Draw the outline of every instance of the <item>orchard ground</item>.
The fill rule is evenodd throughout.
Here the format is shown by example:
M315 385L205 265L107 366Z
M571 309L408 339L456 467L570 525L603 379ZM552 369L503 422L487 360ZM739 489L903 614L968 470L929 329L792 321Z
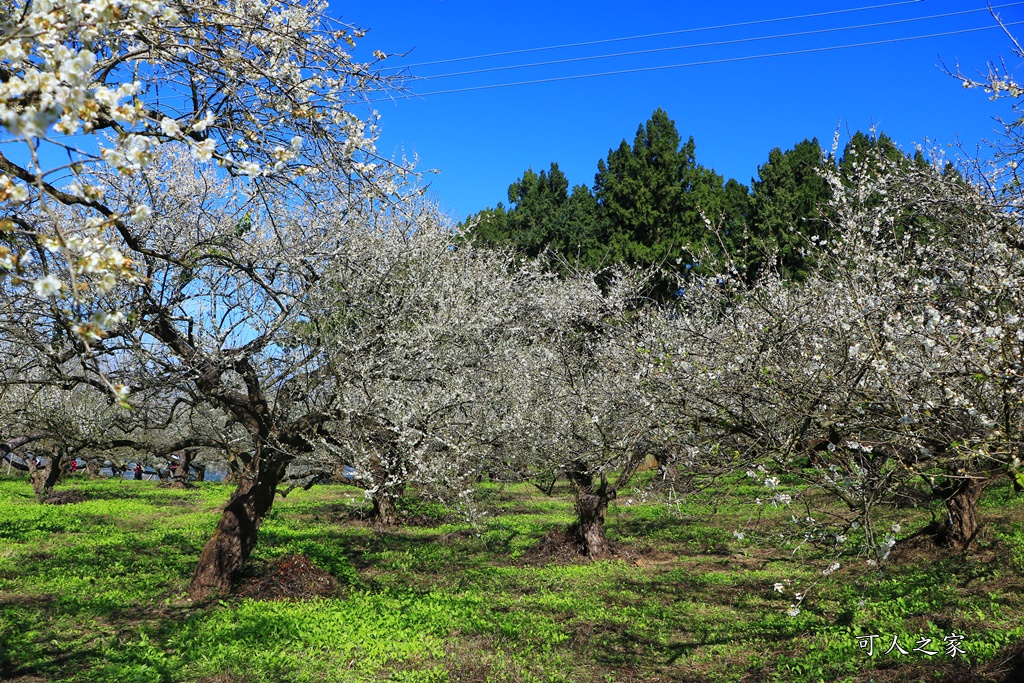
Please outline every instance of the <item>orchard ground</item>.
M770 541L800 509L752 505L759 492L743 477L669 503L643 502L637 492L623 491L609 509L608 529L617 558L593 563L574 556L558 542L573 516L568 489L557 487L550 498L528 484L481 484L479 494L484 515L473 525L442 505L408 500L400 508L404 524L380 533L360 518L366 504L359 490L333 485L294 492L278 502L262 526L247 578L237 593L197 604L184 598L192 570L231 487L209 482L182 492L147 482L87 479L81 475L60 486L83 494L81 503L38 505L25 479L0 479L0 679L22 683L49 681L253 683L263 681L547 682L680 681L1024 681L1024 494L1014 493L1006 480L990 486L981 504L985 525L967 554L950 553L915 535L932 519L929 509L892 509L890 521L901 523L900 541L885 564L871 568L865 558L842 558L840 570L822 577L830 558ZM962 634L962 655L948 657L946 637ZM806 593L796 617L787 615L796 591ZM894 637L907 654L890 649Z

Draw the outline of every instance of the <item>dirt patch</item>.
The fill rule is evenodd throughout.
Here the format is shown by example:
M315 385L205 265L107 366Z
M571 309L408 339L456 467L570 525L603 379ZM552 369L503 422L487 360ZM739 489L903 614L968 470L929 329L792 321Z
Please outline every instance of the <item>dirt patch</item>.
M455 544L467 542L472 540L478 535L474 530L470 529L471 530L462 530L454 531L442 534L437 538L437 542L443 545L448 546Z
M956 678L950 679L958 683L980 682L989 683L1018 683L1024 680L1024 640L1015 644L1002 649L991 662L972 667L969 677Z
M81 492L75 489L52 492L49 496L40 501L45 504L56 505L61 505L78 503L86 501L85 495Z
M929 524L926 528L898 541L885 562L890 565L904 565L922 562L931 562L948 557L954 554L949 548L940 544L936 537L937 527Z
M582 543L569 527L554 527L543 535L537 544L525 551L521 556L520 565L541 566L549 564L571 564L589 561ZM608 541L612 551L608 559L625 561L632 566L653 569L677 566L680 560L680 554L666 551L646 543L625 543Z
M338 582L334 577L311 563L309 559L301 555L289 555L276 560L256 575L243 579L236 592L238 597L262 600L303 600L321 597L335 597L338 593Z
M562 527L556 527L546 532L537 544L523 553L521 563L525 565L543 566L549 564L570 564L588 560L584 547L576 536L567 529Z
M963 557L969 557L976 561L987 562L994 562L1000 559L1008 560L1007 548L992 534L991 525L982 524L966 551L951 548L942 541L939 525L932 523L912 535L898 541L886 562L893 565L904 565L922 562L932 562L944 559Z
M396 511L394 524L388 525L379 525L374 527L382 531L399 530L403 527L431 528L458 521L460 520L456 515L434 516L423 514L414 513L407 510L400 509ZM330 507L329 512L336 521L343 523L353 523L357 525L374 526L375 522L372 513L372 507L365 505L356 506L345 504L338 504Z
M628 546L617 545L615 558L624 560L632 566L648 569L665 568L674 568L680 564L681 559L679 554L665 551L651 545L642 543L635 543Z

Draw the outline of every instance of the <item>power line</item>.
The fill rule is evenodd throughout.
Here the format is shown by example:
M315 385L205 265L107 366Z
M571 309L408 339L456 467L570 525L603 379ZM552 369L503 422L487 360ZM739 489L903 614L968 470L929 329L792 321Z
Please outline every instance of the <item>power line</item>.
M690 33L695 32L716 30L828 16L915 4L924 0L904 0L897 2L822 12L717 25L691 28L647 34L556 45L521 49L485 54L429 61L385 68L402 69L473 60L543 51L612 43Z
M806 49L710 60L668 65L664 65L575 75L451 89L415 94L398 95L386 98L366 100L371 103L428 97L436 95L460 93L509 87L567 81L615 75L623 75L636 73L738 62L777 57L808 54L853 48L874 46L971 33L999 28L999 26L986 26L975 28L882 40ZM1006 27L1022 25L1023 21L1002 24Z
M846 26L728 40L689 44L641 50L587 56L530 63L509 65L424 76L411 76L413 81L424 81L526 68L564 64L603 59L634 56L708 47L716 47L762 41L824 34L842 31L875 28L928 20L946 18L988 11L988 7L976 9L857 25ZM991 7L995 9L1024 5L1023 1Z

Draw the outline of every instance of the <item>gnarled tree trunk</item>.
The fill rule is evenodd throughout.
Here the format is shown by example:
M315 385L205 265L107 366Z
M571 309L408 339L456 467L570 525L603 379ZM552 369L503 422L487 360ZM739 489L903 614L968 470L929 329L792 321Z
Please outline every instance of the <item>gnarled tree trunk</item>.
M572 483L575 491L574 506L577 519L569 529L586 554L590 559L603 559L611 556L611 549L605 533L605 516L609 502L615 498L616 492L609 485L605 476L600 477L600 483L595 488L593 475L584 467L577 467L567 472L568 477Z
M370 520L374 529L380 530L397 525L398 521L397 510L395 502L398 496L393 491L387 490L382 487L372 495L372 509L370 515Z
M63 454L58 450L54 449L48 456L46 465L40 469L35 463L35 458L26 458L29 469L30 479L37 499L41 502L48 497L54 487L60 479L63 469Z
M396 505L404 490L401 476L395 474L381 458L374 456L370 461L368 468L374 490L371 499L373 504L370 514L370 520L374 529L380 530L397 525L398 521L397 509ZM396 462L396 458L391 458L390 463Z
M957 550L966 550L978 531L980 520L977 504L987 482L983 480L966 478L954 480L939 488L948 514L947 522L940 535L940 541Z
M196 453L194 449L186 449L179 454L171 476L171 488L188 488L188 475L192 460Z
M273 505L277 485L283 476L289 459L283 454L274 452L262 453L258 447L243 470L238 473L237 487L226 506L213 535L204 547L188 591L189 597L193 599L203 599L215 593L225 593L232 588L240 571L256 544L258 528Z

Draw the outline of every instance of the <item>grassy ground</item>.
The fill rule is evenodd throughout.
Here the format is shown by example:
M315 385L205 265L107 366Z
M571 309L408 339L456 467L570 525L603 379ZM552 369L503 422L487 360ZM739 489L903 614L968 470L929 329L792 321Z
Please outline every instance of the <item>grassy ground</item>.
M284 556L301 554L339 581L334 596L303 601L268 601L234 597L193 605L183 597L195 561L230 490L214 483L179 492L148 482L78 480L74 483L87 500L61 507L34 503L27 481L0 479L0 679L25 683L54 680L235 683L265 681L547 682L706 681L833 681L1010 680L1005 661L1024 638L1024 498L1002 485L991 487L984 502L985 531L966 557L905 542L880 569L856 560L822 581L822 558L757 546L732 534L747 522L753 492L734 485L735 501L643 504L622 494L608 515L618 559L593 563L569 559L551 548L549 532L570 522L572 512L564 491L550 499L525 486L485 485L480 494L489 513L474 527L433 504L406 504L407 526L376 534L352 512L363 505L360 491L334 486L295 492L279 502L261 530L253 572ZM939 655L884 653L895 635L908 652L925 636ZM925 512L892 511L907 536L926 521ZM963 634L965 655L952 660L942 652L944 635ZM816 583L794 618L786 614L794 592ZM873 658L858 646L857 636L878 635ZM772 587L788 579L783 595Z

